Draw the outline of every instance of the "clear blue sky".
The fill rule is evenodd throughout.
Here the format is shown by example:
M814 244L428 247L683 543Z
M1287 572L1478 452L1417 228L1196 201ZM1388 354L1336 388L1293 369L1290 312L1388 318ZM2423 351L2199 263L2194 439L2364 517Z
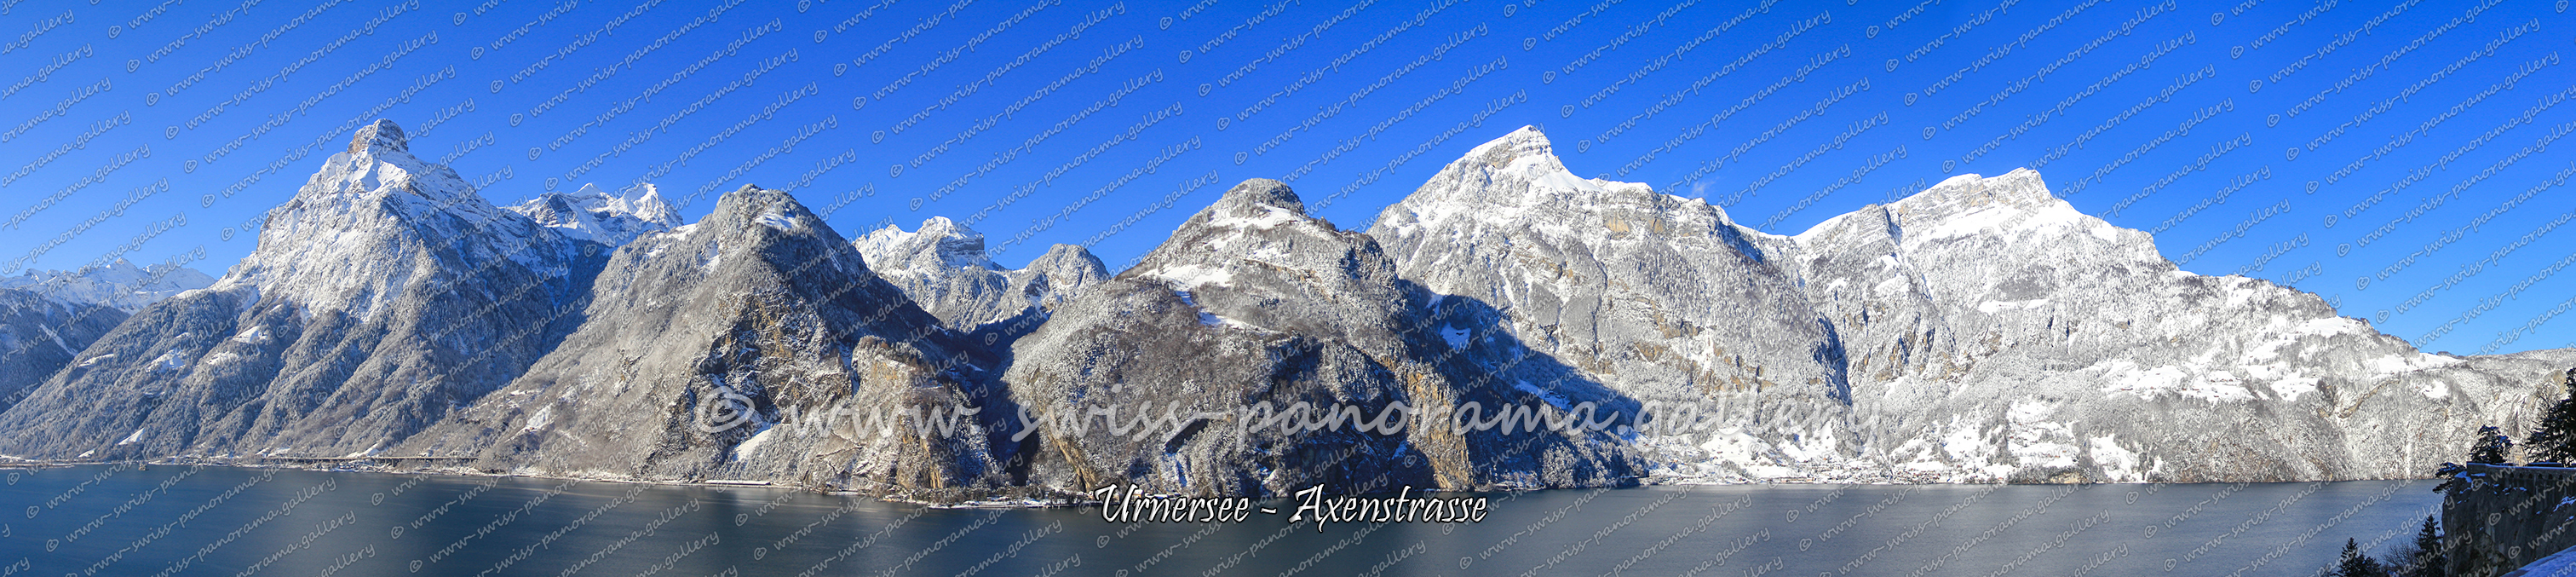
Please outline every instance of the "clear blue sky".
M711 210L713 195L749 183L792 190L847 236L938 215L972 222L1008 265L1024 263L1052 243L1086 243L1115 268L1152 247L1181 219L1246 177L1287 179L1325 219L1356 229L1472 146L1527 124L1545 129L1572 170L1710 200L1747 225L1783 234L1955 175L2034 167L2075 207L2125 227L2155 231L2163 254L2202 274L2244 273L2316 292L2427 350L2504 351L2570 346L2569 283L2571 188L2534 190L2576 168L2554 138L2576 128L2576 105L2558 104L2576 81L2564 3L2268 0L2213 3L2106 1L1619 2L1614 0L1114 3L1085 0L913 0L710 3L288 1L90 2L0 1L0 178L0 265L67 270L115 253L142 264L177 258L216 275L251 250L262 213L287 199L358 124L381 116L410 129L414 153L490 183L482 194L505 206L544 191L653 181L693 220Z

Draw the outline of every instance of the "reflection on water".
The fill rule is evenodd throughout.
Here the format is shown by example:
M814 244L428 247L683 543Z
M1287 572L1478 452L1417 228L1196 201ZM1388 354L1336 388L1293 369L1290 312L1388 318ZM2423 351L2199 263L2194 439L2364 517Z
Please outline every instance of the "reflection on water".
M1033 510L941 509L764 487L663 486L525 478L486 478L210 467L83 466L8 473L0 492L0 575L580 575L625 577L731 575L1368 575L2310 575L2333 560L2346 537L2386 547L2405 541L2439 502L2426 481L2200 485L1988 486L1804 485L1674 487L1491 494L1491 515L1477 524L1289 524L1292 503L1235 524L1111 524L1096 508Z

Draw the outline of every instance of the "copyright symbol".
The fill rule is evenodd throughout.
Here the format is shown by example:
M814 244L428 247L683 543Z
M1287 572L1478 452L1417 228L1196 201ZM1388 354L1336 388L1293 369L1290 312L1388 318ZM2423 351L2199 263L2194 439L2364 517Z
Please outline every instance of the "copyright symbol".
M750 420L753 406L750 398L734 391L719 389L715 398L700 404L697 412L696 427L703 432L712 434L730 430Z

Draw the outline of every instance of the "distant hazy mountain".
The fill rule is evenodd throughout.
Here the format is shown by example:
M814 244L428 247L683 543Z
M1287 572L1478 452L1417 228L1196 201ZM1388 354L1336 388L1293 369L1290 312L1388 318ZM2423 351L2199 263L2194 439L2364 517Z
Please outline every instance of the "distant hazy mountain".
M130 313L184 291L208 287L216 280L197 270L172 264L138 267L123 259L118 259L105 266L74 271L32 270L15 277L0 277L0 287L25 290L66 302L108 306Z

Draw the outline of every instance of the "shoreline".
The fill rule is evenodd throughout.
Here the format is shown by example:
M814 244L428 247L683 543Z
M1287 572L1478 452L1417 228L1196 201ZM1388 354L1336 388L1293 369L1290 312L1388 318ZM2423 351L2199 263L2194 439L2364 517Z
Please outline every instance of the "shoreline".
M54 461L0 457L0 470L22 469L31 470L103 465L235 467L249 469L286 469L319 472L377 473L395 475L433 475L457 478L516 478L704 488L791 490L830 496L863 497L890 503L904 503L944 509L1037 509L1074 508L1101 505L1103 501L1079 495L1029 487L1005 488L1057 494L951 501L941 501L913 498L903 495L739 479L673 480L486 472L446 467L424 467L402 471L375 459L358 458L331 461L335 466L298 465L283 459L253 462L170 459L111 461ZM2144 486L2211 484L2325 483L2360 481L2421 481L2432 477L2365 479L2231 481L2131 481L2043 483L1926 481L1909 483L1890 479L1859 481L1804 477L1735 482L1698 477L1660 476L1628 479L1633 482L1617 486L1579 487L1509 488L1462 491L1415 489L1428 493L1513 493L1555 490L1617 489L1665 486L1751 486L1764 485L1849 486L2013 486L2078 486L2111 485ZM1257 500L1284 500L1292 497L1281 496ZM1375 495L1380 493L1359 493L1351 496ZM1152 497L1182 496L1157 494Z

